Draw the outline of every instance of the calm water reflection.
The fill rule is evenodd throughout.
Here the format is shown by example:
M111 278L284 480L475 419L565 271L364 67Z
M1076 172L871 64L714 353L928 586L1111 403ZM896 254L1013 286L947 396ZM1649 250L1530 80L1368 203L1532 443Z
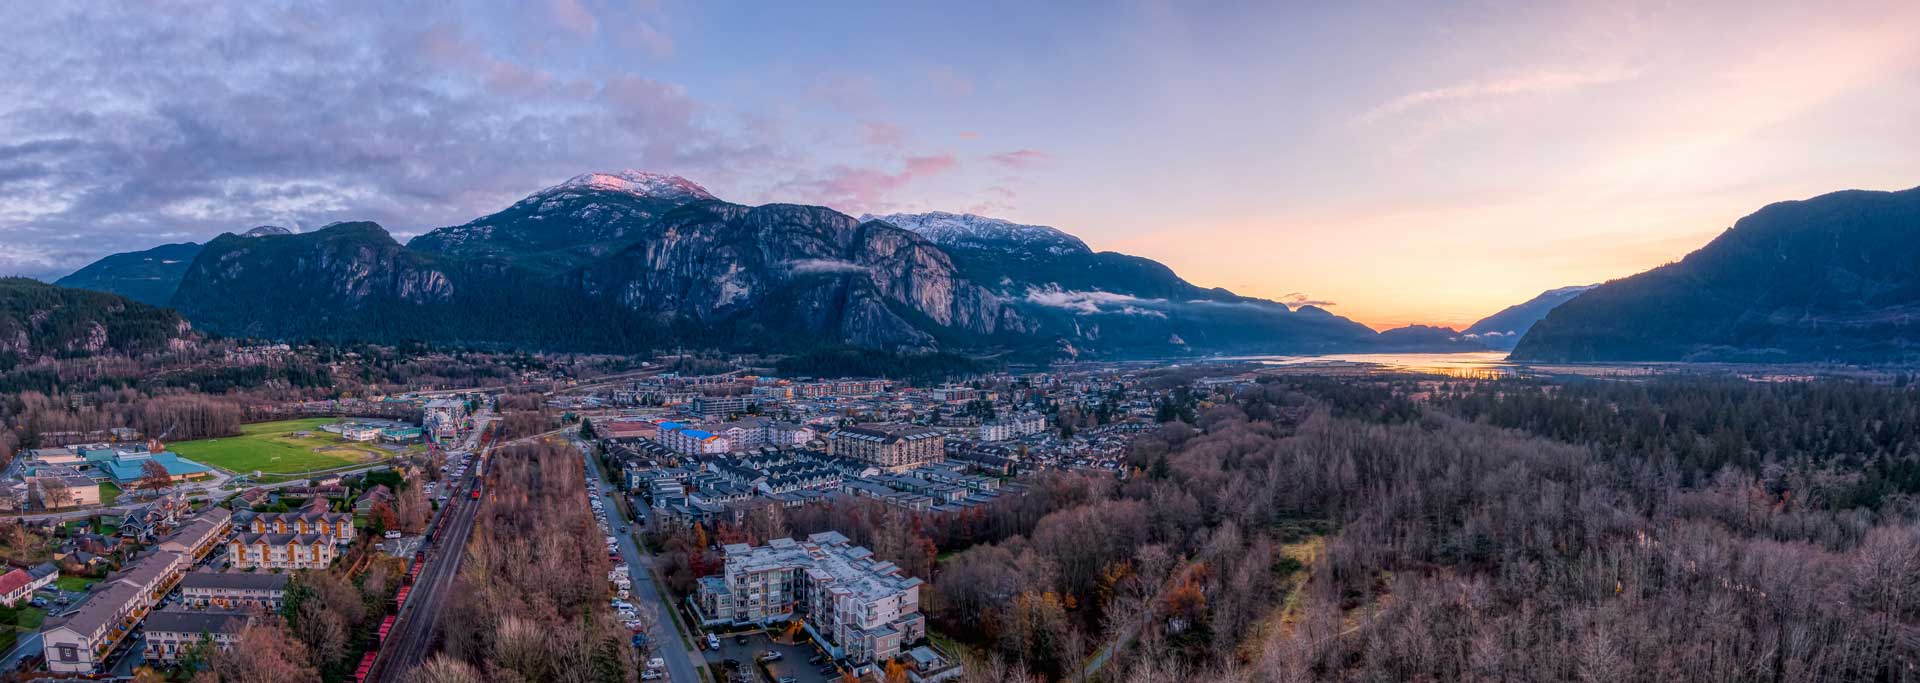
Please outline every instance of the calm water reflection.
M1352 371L1358 373L1390 372L1431 374L1466 379L1496 379L1509 377L1553 375L1616 376L1640 376L1681 369L1676 363L1611 364L1540 364L1509 361L1505 352L1487 351L1483 352L1434 353L1337 354L1306 356L1249 356L1235 359L1279 367L1322 372Z

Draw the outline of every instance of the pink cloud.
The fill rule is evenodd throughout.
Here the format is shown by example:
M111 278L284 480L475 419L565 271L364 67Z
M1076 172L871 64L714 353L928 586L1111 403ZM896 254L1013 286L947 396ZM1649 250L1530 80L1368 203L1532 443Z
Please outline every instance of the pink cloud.
M651 23L644 20L636 19L619 33L619 40L623 45L644 51L653 59L667 59L675 53L676 45L671 36L662 32Z
M913 176L926 176L935 175L950 170L958 165L957 159L950 153L931 156L913 157L906 160L906 173Z
M1554 93L1591 86L1614 84L1639 77L1642 70L1620 66L1607 66L1601 68L1579 69L1539 70L1455 84L1404 94L1371 109L1360 118L1364 122L1372 122L1427 105L1454 102L1463 102L1493 98Z
M591 36L597 31L598 23L594 15L578 0L549 0L548 9L554 21L563 28L579 36Z
M556 78L548 72L497 57L469 37L460 25L450 22L436 22L420 35L419 50L426 59L434 63L471 72L479 77L489 90L517 94L527 94L545 90L555 84Z
M989 160L1004 167L1018 169L1027 168L1043 164L1053 159L1051 155L1041 151L1030 149L1019 150L991 155Z
M982 134L976 131L962 131L958 133L958 137L965 140L976 140L981 138Z
M821 178L786 182L775 189L778 193L807 197L805 201L822 203L847 213L882 212L896 208L896 204L888 199L891 195L914 181L945 173L957 167L959 161L951 154L942 154L907 158L900 172L889 172L878 169L837 166L827 170Z

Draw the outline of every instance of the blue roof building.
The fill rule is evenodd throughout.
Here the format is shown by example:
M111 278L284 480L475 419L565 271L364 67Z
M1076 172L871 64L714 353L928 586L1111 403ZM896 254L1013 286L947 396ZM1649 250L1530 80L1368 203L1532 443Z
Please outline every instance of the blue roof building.
M80 450L97 475L102 474L119 485L137 481L144 476L145 462L152 461L164 467L168 475L175 478L190 478L207 475L213 471L210 467L181 457L171 451L151 452L142 447L128 449L107 447L87 447Z

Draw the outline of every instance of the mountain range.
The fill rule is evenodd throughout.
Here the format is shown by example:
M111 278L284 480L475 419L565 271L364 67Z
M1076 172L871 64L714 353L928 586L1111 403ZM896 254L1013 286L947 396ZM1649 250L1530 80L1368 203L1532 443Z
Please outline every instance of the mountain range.
M1769 205L1746 217L1680 261L1595 287L1556 307L1523 336L1512 352L1513 359L1544 361L1689 361L1911 363L1920 360L1920 188L1894 192L1849 190Z
M107 257L60 281L64 283L174 306L202 329L242 337L495 344L570 350L629 351L686 344L762 351L851 346L896 351L954 350L1096 357L1480 348L1455 336L1382 334L1317 307L1288 305L1191 284L1160 263L1132 255L1096 251L1063 230L945 212L854 217L816 205L733 205L683 177L633 171L578 175L468 223L431 230L402 245L375 223L340 223L307 233L261 231Z
M1493 349L1510 351L1529 330L1555 308L1591 289L1595 285L1583 285L1558 288L1547 291L1525 302L1508 307L1476 322L1461 332L1461 336Z
M627 171L583 174L529 196L493 214L422 234L403 245L375 223L341 223L303 234L268 225L198 244L172 244L104 258L57 282L175 308L202 329L243 337L430 342L569 350L632 351L687 345L776 352L842 346L898 351L1008 352L1041 356L1152 357L1231 353L1297 353L1506 349L1522 361L1824 361L1878 363L1920 361L1920 239L1920 188L1898 192L1847 191L1766 206L1678 262L1605 284L1553 289L1459 330L1418 325L1379 333L1321 308L1286 304L1194 285L1153 259L1094 249L1064 230L979 216L939 212L852 216L814 205L736 205L679 176Z

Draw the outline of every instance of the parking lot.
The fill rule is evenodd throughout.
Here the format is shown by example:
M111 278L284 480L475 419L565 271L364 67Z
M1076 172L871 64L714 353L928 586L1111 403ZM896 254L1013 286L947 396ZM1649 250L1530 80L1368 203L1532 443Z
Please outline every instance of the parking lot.
M796 683L826 683L837 680L837 676L824 674L819 671L821 665L810 664L808 660L822 653L803 637L801 643L796 645L784 645L775 643L764 633L747 634L746 645L739 644L735 636L728 635L721 638L721 649L704 653L710 668L718 674L724 672L723 664L726 659L735 660L746 674L746 678L721 678L726 681L742 680L757 683L776 681L783 677L792 677ZM764 668L756 663L761 654L770 650L781 653L779 660L767 662Z

